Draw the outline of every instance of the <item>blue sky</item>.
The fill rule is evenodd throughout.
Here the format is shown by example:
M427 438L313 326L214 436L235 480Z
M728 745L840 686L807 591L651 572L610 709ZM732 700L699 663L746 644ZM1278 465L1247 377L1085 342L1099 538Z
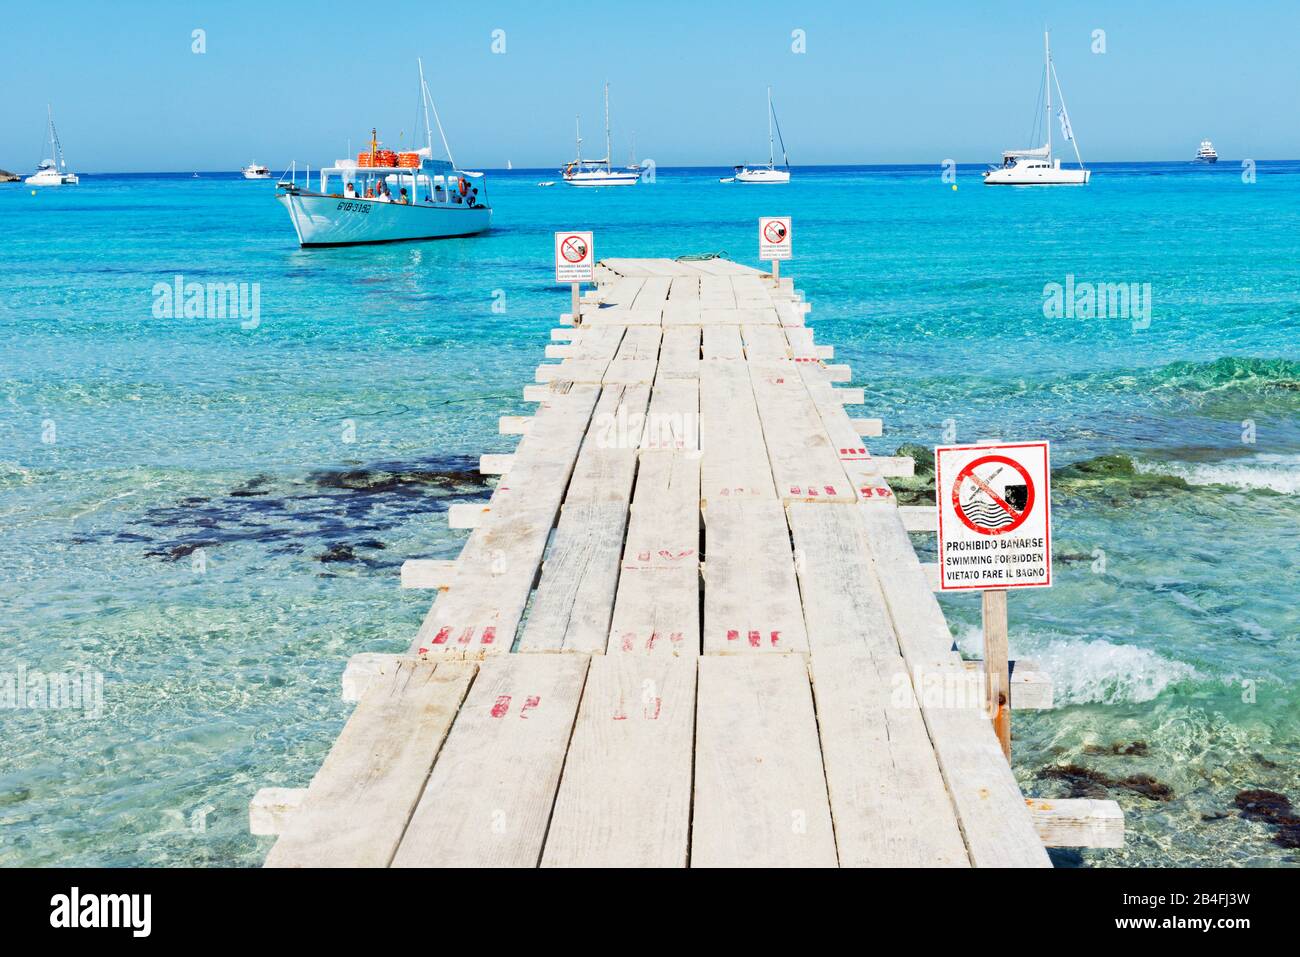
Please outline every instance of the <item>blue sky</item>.
M811 3L708 2L440 4L436 2L332 3L59 0L57 18L8 17L0 34L0 167L26 173L40 159L46 100L51 101L69 162L80 171L230 170L255 159L279 169L293 159L316 166L360 145L374 124L390 146L417 126L416 56L422 56L456 157L466 167L555 166L573 154L573 115L581 111L588 143L599 150L602 81L611 81L616 159L626 159L632 129L639 156L666 165L725 165L766 156L764 86L772 84L792 164L993 162L1002 148L1026 146L1038 88L1043 27L1051 27L1055 59L1085 161L1187 159L1208 135L1225 159L1300 158L1300 2L1265 0L1241 6L1220 0L932 2L907 0ZM194 29L206 31L206 53L191 53ZM1092 53L1093 30L1105 30L1106 53ZM790 50L795 29L806 32L806 53ZM492 53L493 30L504 30L506 53Z

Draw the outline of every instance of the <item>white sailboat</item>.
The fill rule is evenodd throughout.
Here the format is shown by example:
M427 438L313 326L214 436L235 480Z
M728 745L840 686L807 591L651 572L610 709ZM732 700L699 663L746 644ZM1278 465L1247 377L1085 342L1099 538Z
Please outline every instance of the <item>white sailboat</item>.
M772 103L771 90L770 85L767 89L767 106L769 133L769 160L767 166L757 166L739 165L735 167L733 177L720 179L721 182L734 182L750 184L784 184L790 182L790 174L788 158ZM775 136L781 141L784 168L778 168L775 163L774 148L775 143L773 135L775 125Z
M79 177L74 173L68 171L63 152L52 117L52 109L47 103L48 127L50 142L50 158L41 160L35 173L24 180L26 185L41 186L79 185Z
M577 138L575 159L563 168L562 176L567 185L583 187L622 186L635 185L640 179L640 171L615 170L611 163L609 104L609 84L605 83L605 127L606 155L603 159L590 160L582 158L582 142L579 116L575 124Z
M399 153L381 149L374 129L368 150L319 171L319 191L311 191L310 169L306 188L299 188L296 179L277 183L277 199L286 207L302 247L338 246L467 236L489 230L492 218L483 173L459 169L455 163L423 76L422 63L418 61L426 131L426 147ZM448 159L432 160L432 129L428 118L431 105ZM330 193L330 180L336 175L345 183L340 193Z
M1046 142L1042 147L1004 151L1001 166L991 167L983 174L985 185L1086 185L1090 178L1090 171L1084 167L1068 116L1063 95L1050 53L1050 36L1045 32L1045 56L1044 79L1045 103L1044 119ZM1052 141L1052 91L1054 83L1061 104L1058 114L1062 134L1073 146L1079 169L1061 168L1061 161L1053 156Z

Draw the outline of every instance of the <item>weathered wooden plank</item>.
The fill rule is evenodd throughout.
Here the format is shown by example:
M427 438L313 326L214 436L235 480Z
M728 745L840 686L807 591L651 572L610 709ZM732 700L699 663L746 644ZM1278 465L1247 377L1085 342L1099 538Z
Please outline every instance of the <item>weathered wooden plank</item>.
M664 303L668 300L672 279L660 276L653 276L645 280L631 307L638 310L651 309L662 309Z
M390 862L476 669L472 663L404 660L391 673L371 683L312 782L300 809L293 815L266 860L266 866L383 867Z
M575 385L561 401L541 405L529 434L521 439L511 473L502 479L491 499L486 522L472 533L458 559L459 580L464 586L440 594L422 623L411 647L415 654L478 655L509 651L538 570L599 391L595 386Z
M671 326L664 329L656 378L698 378L701 353L701 326Z
M655 450L659 449L696 450L699 446L699 384L696 378L683 379L666 378L661 374L656 378L640 444L642 449Z
M1089 799L1025 799L1037 833L1046 847L1084 847L1117 848L1124 846L1124 815L1117 802L1111 800Z
M403 562L400 571L400 584L403 589L449 588L453 582L456 564L454 560L431 560L413 559Z
M976 866L1050 866L989 720L981 708L980 683L969 676L952 647L952 635L926 580L895 508L859 508L859 516L864 525L878 575L902 653L906 660L945 782L957 812L972 863Z
M785 501L808 500L842 502L854 501L857 495L825 428L817 407L797 370L799 363L751 361L748 366L777 494Z
M780 325L775 308L742 307L734 308L713 308L706 302L702 302L699 321L701 325L721 324L725 325L758 324Z
M700 298L700 278L697 274L693 276L680 276L672 279L670 288L669 301L680 303L688 301L698 302Z
M636 466L636 439L628 433L629 423L642 420L650 392L647 386L604 388L571 478L564 505L519 643L519 651L555 651L604 652L606 644Z
M783 508L774 498L721 498L709 502L704 512L706 561L704 608L704 654L747 654L808 652L808 643L794 567L794 560Z
M256 836L278 836L286 827L289 819L301 807L307 792L306 788L277 788L260 788L249 803L249 833Z
M783 330L778 326L769 326L745 324L741 328L746 358L751 362L760 361L784 360L790 358L791 350Z
M889 656L861 648L815 653L810 658L822 755L841 866L886 867L969 867L969 858L903 661L896 651ZM847 612L852 604L841 600L840 607Z
M692 867L834 867L837 858L808 675L801 655L741 658L704 656L699 662L695 794L691 852Z
M755 497L776 498L771 469L749 375L743 364L725 360L704 360L701 365L700 394L700 445L703 455L701 478L701 497L706 503L736 497Z
M558 793L542 859L543 867L683 867L687 864L692 786L696 669L696 658L629 655L593 657Z
M642 451L607 648L609 653L696 655L700 649L699 600L699 453L687 451Z
M537 866L589 661L585 655L513 655L499 656L485 661L439 756L393 860L393 867Z
M700 301L712 308L725 309L734 309L736 305L735 295L730 279L724 276L703 276L700 280Z
M728 326L714 325L703 327L702 333L703 341L702 354L704 360L740 360L744 358L743 344L739 326L733 325Z

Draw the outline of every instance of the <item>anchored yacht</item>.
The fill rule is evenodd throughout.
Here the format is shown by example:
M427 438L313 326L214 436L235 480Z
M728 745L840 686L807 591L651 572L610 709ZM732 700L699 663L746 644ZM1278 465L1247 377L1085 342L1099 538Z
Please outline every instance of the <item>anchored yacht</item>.
M270 178L271 172L269 168L263 165L252 163L241 170L243 178L247 180L265 180Z
M732 177L722 178L720 182L728 183L733 182L751 184L784 184L790 181L788 158L772 102L770 85L767 89L767 107L769 134L769 164L759 166L737 165ZM775 163L773 129L781 143L783 155L783 168L778 168Z
M492 210L488 202L484 174L460 169L455 163L425 81L420 62L420 84L426 131L426 146L417 150L397 152L382 149L373 128L369 149L350 159L336 160L333 166L319 170L319 188L313 192L309 169L305 188L298 187L296 166L277 185L277 199L286 207L302 247L337 246L469 236L490 229ZM432 159L432 130L429 119L430 107L448 159ZM343 181L340 192L331 192L331 181L336 177Z
M1064 99L1051 56L1049 35L1045 33L1045 60L1043 90L1045 94L1044 127L1046 142L1042 147L1004 151L1001 166L991 167L983 174L985 185L1084 185L1089 182L1090 172L1083 165L1067 112ZM1060 159L1053 156L1052 141L1052 91L1054 83L1060 103L1058 117L1063 137L1072 144L1079 168L1062 168Z
M633 186L641 179L641 170L622 170L614 169L611 162L609 104L609 83L604 87L605 109L605 157L601 159L583 159L582 154L582 141L579 116L576 120L576 156L561 172L563 179L568 185L580 187Z
M1203 163L1212 164L1216 163L1218 159L1218 155L1210 139L1201 140L1200 146L1196 155L1196 160Z
M74 173L68 171L61 144L59 140L52 116L52 109L47 103L48 128L50 144L50 158L41 160L34 174L24 180L26 185L43 186L79 185L79 177Z

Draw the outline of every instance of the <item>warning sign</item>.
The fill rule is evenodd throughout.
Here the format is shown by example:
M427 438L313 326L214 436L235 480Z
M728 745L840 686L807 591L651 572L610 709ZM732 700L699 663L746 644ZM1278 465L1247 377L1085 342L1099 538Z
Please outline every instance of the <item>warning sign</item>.
M1051 586L1049 448L1047 441L1015 444L942 447L935 449L940 579L942 590Z
M792 217L759 217L759 259L763 261L788 260L792 258Z
M556 232L554 236L555 242L555 282L560 283L578 283L594 281L594 245L592 232Z

